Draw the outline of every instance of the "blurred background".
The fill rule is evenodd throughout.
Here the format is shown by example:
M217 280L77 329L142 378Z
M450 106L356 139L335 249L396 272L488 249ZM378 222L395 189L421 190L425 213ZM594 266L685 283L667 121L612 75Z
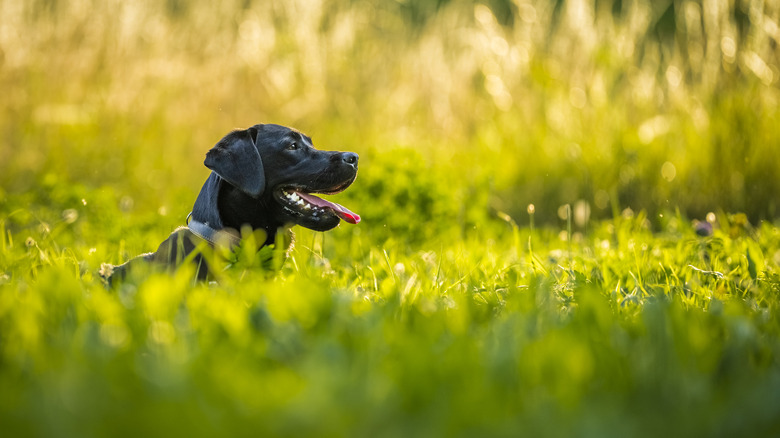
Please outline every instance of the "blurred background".
M608 218L627 210L646 211L652 222L666 211L702 219L709 211L744 212L751 221L777 217L780 188L780 88L780 0L630 1L444 0L348 1L318 0L249 1L0 0L0 193L6 212L28 205L49 203L65 209L100 199L130 214L148 211L148 222L181 223L209 171L201 165L206 151L230 130L264 122L293 126L311 135L319 149L353 150L361 154L361 173L356 186L337 198L372 222L411 234L426 232L409 224L411 217L420 224L450 218L462 228L505 215L526 224L528 204L534 204L537 223L559 223L562 204L573 204L581 219Z

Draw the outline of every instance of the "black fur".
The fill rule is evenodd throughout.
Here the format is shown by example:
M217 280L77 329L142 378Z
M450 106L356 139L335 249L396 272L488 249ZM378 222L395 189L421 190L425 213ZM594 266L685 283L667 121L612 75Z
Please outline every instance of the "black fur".
M247 226L254 230L263 230L266 237L265 246L275 242L277 233L297 224L318 231L326 231L338 225L340 219L334 212L326 210L315 216L284 205L282 194L283 188L308 193L335 193L345 189L354 181L357 171L358 155L352 152L322 151L315 149L309 137L293 129L273 124L259 124L244 130L233 131L220 140L206 155L204 164L212 171L202 188L194 204L191 218L208 226L218 232L227 232L237 236L237 231ZM189 259L197 264L197 279L202 280L209 278L208 267L203 257L195 250L205 242L188 228L182 227L173 232L160 246L156 252L139 256L120 266L103 265L100 274L110 285L118 279L124 279L130 269L138 265L151 265L172 268Z

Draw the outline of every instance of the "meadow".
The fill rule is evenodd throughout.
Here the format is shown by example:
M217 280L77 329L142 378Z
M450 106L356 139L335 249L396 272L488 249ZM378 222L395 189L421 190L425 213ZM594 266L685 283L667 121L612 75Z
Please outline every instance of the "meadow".
M535 437L780 436L780 175L780 2L771 0L697 1L602 0L252 1L0 0L0 359L0 428L9 436L529 436ZM225 133L257 123L280 123L308 132L318 147L360 153L359 179L345 192L331 197L362 216L363 222L320 234L296 227L295 246L283 265L271 250L256 253L250 240L237 251L234 265L214 284L193 284L189 269L135 279L109 292L96 275L102 262L117 263L153 249L184 221L206 176L203 156Z

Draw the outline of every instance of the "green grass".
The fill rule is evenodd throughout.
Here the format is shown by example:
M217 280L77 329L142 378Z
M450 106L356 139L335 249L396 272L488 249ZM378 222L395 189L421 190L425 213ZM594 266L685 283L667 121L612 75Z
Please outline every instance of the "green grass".
M538 437L775 436L780 434L780 226L778 221L780 110L777 1L705 2L536 1L276 2L81 2L0 0L0 87L5 91L0 106L0 428L10 436L521 436ZM360 173L354 186L334 198L362 216L362 223L319 234L297 228L294 252L278 272L263 269L266 254L240 253L218 285L192 284L189 271L136 279L109 293L95 275L102 262L119 263L154 248L184 220L208 171L202 164L205 152L231 129L260 122L290 124L310 134L319 148L360 152Z
M370 222L317 235L299 230L296 248L280 273L270 276L247 254L219 285L193 285L186 269L174 276L155 276L108 293L94 277L96 266L107 258L105 242L96 250L84 245L64 248L57 242L90 218L83 212L75 222L5 234L0 260L5 273L0 286L0 326L2 354L0 410L5 428L21 435L85 436L127 434L355 436L505 435L549 436L772 435L778 432L780 373L778 365L780 282L777 266L780 231L769 223L752 230L720 216L713 237L698 237L688 222L673 216L662 233L650 233L642 216L601 223L569 245L553 229L531 231L494 223L463 238L428 249L412 249L399 238L374 246Z

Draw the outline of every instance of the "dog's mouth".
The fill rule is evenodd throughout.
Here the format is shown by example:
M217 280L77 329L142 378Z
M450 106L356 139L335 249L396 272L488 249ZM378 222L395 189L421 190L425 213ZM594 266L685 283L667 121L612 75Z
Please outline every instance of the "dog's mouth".
M313 194L335 194L344 190L349 184L331 190L317 191L308 190L304 187L286 186L278 188L274 191L275 197L289 215L295 217L300 225L317 230L320 225L327 226L335 220L331 228L337 224L339 219L351 224L356 224L360 222L360 216L340 204L323 199Z

